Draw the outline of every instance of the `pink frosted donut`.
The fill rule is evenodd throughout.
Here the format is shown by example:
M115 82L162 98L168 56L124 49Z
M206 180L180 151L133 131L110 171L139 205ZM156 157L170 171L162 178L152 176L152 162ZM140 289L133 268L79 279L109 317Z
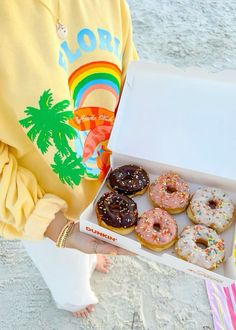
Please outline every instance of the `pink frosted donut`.
M189 203L190 197L190 193L188 184L177 174L173 172L169 172L164 174L163 174L157 178L155 182L150 185L149 193L151 199L156 206L164 209L170 213L175 214L183 212L187 207Z
M135 228L137 238L141 243L144 246L148 248L156 251L160 251L168 248L176 242L177 238L178 230L176 222L174 218L166 211L159 208L155 208L145 212L141 215Z

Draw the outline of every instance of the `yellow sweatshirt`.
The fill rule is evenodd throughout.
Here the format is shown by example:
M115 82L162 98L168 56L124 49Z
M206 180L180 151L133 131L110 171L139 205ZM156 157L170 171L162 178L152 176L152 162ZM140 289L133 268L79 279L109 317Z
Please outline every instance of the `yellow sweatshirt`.
M0 235L8 239L20 239L39 240L43 238L45 230L59 210L63 210L65 216L71 219L77 219L82 211L92 200L109 167L109 151L106 147L110 135L128 64L132 60L138 58L133 45L131 19L125 0L7 0L0 0L0 29L1 33L0 54ZM56 32L56 21L58 17L68 30L68 34L66 40L60 40Z

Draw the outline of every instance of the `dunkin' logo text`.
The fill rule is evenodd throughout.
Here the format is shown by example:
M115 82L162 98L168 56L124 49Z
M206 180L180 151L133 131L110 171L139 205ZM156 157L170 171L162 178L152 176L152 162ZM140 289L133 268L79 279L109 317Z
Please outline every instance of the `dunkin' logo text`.
M94 234L96 234L96 235L107 239L111 241L115 242L117 239L107 234L101 232L90 227L86 226L86 231L91 232Z

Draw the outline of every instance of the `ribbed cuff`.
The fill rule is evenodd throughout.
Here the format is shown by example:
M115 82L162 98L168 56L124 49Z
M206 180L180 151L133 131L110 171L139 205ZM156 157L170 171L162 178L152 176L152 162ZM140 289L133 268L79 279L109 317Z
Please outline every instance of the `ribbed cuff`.
M27 220L24 229L24 234L23 239L37 241L35 240L40 240L44 238L44 234L47 228L51 222L55 218L55 214L62 210L62 211L66 210L67 206L66 202L60 198L54 195L49 194L45 194L37 203L32 213Z

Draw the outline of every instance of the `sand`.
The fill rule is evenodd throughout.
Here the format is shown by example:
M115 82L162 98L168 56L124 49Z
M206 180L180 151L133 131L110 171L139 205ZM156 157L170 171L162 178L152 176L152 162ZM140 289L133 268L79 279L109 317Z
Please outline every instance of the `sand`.
M70 314L64 311L57 310L47 288L40 275L24 251L20 242L12 241L4 241L0 239L0 330L37 330L41 329L56 330L92 329L97 330L145 329L154 330L161 329L176 330L180 329L193 330L204 330L213 329L211 314L205 290L204 281L177 271L137 257L113 257L111 271L106 277L96 272L92 280L92 285L100 300L93 315L87 321L74 319ZM236 43L236 27L235 23L236 3L229 0L216 1L212 0L147 0L143 1L133 0L128 0L133 16L135 40L140 57L159 62L174 64L183 67L196 65L214 72L224 69L236 69L236 55L234 47Z
M56 309L53 301L47 288L40 275L23 249L20 242L1 241L0 274L0 330L37 330L41 329L58 330L92 329L96 330L147 329L153 330L160 329L183 329L187 330L212 329L212 321L203 281L174 270L143 259L139 257L113 257L110 272L106 277L99 273L95 273L92 280L92 285L100 300L93 315L86 321L73 318L70 313Z

